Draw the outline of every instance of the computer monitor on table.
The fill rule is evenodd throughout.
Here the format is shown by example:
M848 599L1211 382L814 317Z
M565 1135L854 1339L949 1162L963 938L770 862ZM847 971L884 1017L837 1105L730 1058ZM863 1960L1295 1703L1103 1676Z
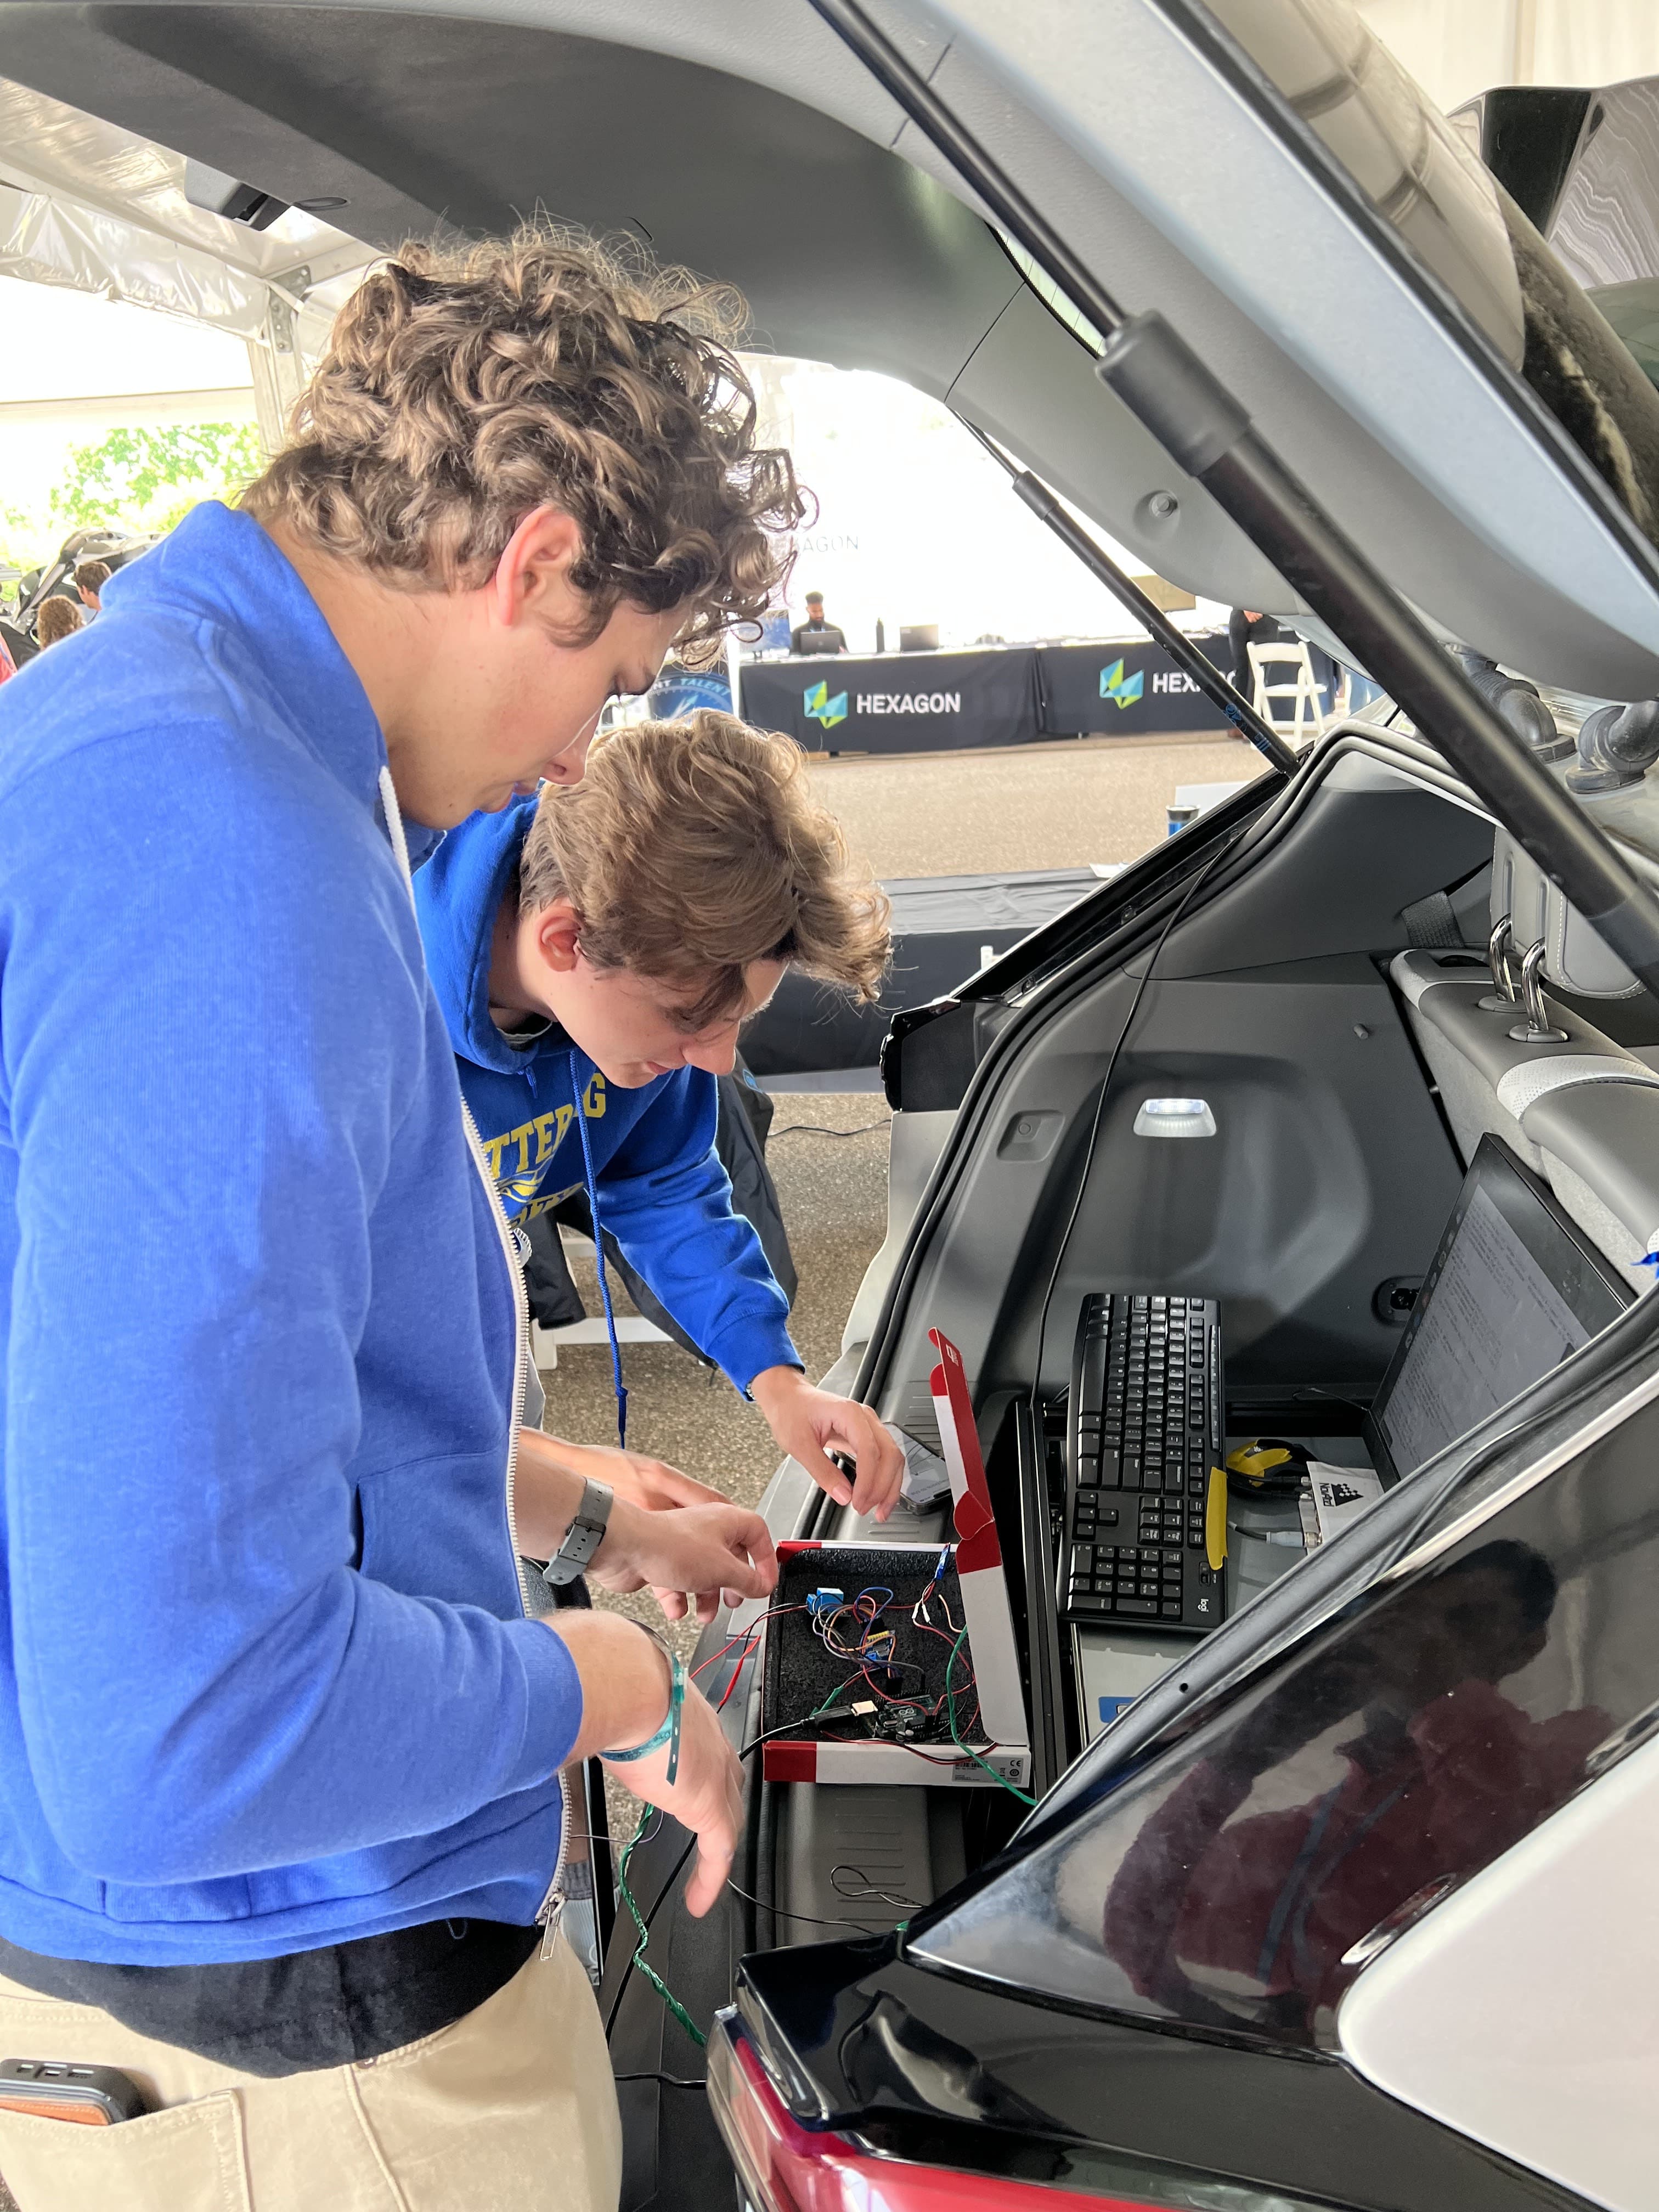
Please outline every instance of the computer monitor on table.
M900 632L900 652L906 653L939 650L939 641L938 624L902 625Z
M1615 1319L1635 1298L1631 1286L1563 1211L1548 1189L1500 1141L1482 1138L1391 1366L1364 1425L1375 1469L1387 1486L1407 1475L1545 1375Z

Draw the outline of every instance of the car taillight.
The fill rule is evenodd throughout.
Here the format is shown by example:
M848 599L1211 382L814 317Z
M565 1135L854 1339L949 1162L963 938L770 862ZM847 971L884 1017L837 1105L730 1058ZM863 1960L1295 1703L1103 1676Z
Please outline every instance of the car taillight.
M747 2040L728 2018L717 2021L708 2045L708 2087L709 2103L754 2212L1158 2212L1143 2200L1073 2192L958 2169L936 2167L869 2154L842 2135L803 2128L784 2106Z

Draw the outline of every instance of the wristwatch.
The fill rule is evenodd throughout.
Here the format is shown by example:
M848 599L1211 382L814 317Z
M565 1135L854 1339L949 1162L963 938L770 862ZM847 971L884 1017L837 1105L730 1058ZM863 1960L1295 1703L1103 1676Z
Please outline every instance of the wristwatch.
M556 1553L542 1569L544 1580L551 1588L561 1588L577 1579L592 1560L605 1533L614 1495L610 1486L585 1478L582 1496L574 1519Z

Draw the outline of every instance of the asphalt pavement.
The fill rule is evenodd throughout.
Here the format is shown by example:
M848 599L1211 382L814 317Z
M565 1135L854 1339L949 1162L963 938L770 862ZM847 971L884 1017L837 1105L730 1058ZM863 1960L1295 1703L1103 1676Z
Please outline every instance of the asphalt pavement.
M1167 809L1178 786L1250 780L1267 765L1249 744L1207 733L1194 738L1089 738L968 753L814 759L810 770L816 794L839 817L849 844L881 879L1012 872L1128 861L1167 833Z

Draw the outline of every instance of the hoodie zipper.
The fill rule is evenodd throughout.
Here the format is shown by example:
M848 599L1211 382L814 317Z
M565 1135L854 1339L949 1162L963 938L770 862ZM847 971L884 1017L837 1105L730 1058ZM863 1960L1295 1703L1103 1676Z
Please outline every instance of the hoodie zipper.
M520 1234L507 1219L489 1170L488 1160L471 1111L464 1097L461 1101L464 1124L475 1166L484 1188L508 1269L515 1327L514 1382L505 1477L506 1518L522 1607L526 1618L532 1614L528 1573L518 1538L515 1510L517 1437L522 1419L529 1349L527 1307L522 1272L526 1247L520 1249ZM544 1960L550 1953L564 1905L565 1875L576 1801L569 1773L561 1769L558 1778L562 1808L558 1844L552 1875L535 1915L535 1923L545 1929L540 1954Z
M517 1437L522 1419L529 1349L527 1306L522 1273L524 1255L518 1231L507 1218L489 1169L488 1162L471 1110L463 1097L461 1103L464 1124L475 1166L484 1188L508 1270L514 1317L515 1356L513 1402L505 1475L506 1519L522 1608L527 1619L532 1613L528 1573L518 1538L515 1510ZM566 1869L575 1802L569 1773L561 1769L558 1778L562 1803L558 1847L551 1877L535 1915L535 1923L545 1929L540 1954L544 1960L550 1953L563 1909Z
M485 1194L507 1268L514 1323L514 1383L504 1480L505 1517L523 1616L532 1618L531 1589L518 1539L515 1510L517 1437L523 1414L529 1346L528 1317L520 1234L507 1218L471 1110L462 1096L460 1103L466 1142ZM567 1771L559 1772L562 1811L558 1847L552 1876L535 1917L546 1929L541 1955L550 1951L563 1903L563 1887L574 1806L573 1792ZM412 877L400 810L389 768L381 768L378 784L389 840L413 904Z

